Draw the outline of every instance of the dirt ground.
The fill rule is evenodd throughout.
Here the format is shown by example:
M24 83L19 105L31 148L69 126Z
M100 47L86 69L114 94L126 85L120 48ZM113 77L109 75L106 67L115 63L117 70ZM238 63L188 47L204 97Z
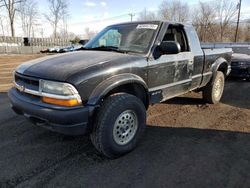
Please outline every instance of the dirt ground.
M189 127L203 129L225 130L229 131L246 132L250 133L250 82L228 80L226 83L225 92L221 101L221 103L215 105L207 104L202 101L202 97L200 93L189 93L180 97L177 97L168 101L164 103L158 104L150 108L148 112L148 124L153 125L162 126L171 125L171 127Z
M250 182L250 95L250 83L243 80L227 80L223 97L221 103L214 105L208 105L201 100L201 95L196 93L190 93L153 106L149 108L146 132L138 147L132 152L115 160L110 160L100 155L95 149L87 136L71 137L55 133L34 125L22 116L16 115L11 109L6 92L11 85L11 72L19 63L39 56L0 56L0 103L0 187L38 187L106 187L110 188L125 187L165 187L184 188L188 187L197 188L225 187L230 188L249 188Z

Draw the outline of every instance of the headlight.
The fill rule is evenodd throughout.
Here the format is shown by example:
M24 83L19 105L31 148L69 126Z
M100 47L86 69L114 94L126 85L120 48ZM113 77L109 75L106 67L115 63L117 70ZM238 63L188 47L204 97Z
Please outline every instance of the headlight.
M250 64L249 62L245 61L237 61L239 62L234 62L235 65L237 65L241 66Z
M242 66L240 67L244 66L247 66L248 64L248 62L242 61L235 61L237 62L232 62L231 65L234 66Z
M244 62L238 62L238 66L239 64L241 66L247 64Z
M75 94L73 86L67 83L65 83L50 81L40 80L40 91L46 93L58 95L61 95L66 96Z
M57 82L52 81L40 80L39 85L39 92L43 93L42 94L42 101L46 103L58 105L63 106L76 106L81 104L82 103L81 98L77 91L73 85L67 83Z

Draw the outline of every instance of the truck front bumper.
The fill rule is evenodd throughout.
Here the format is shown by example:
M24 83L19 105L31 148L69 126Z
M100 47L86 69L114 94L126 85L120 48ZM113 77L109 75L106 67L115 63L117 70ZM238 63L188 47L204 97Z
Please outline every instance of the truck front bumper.
M59 133L70 135L80 135L87 134L90 129L90 118L92 115L95 107L83 107L83 106L75 108L54 107L50 105L43 104L40 102L34 101L29 97L25 96L14 88L9 90L8 95L12 105L12 109L18 114L23 115L33 122L35 124L46 128Z

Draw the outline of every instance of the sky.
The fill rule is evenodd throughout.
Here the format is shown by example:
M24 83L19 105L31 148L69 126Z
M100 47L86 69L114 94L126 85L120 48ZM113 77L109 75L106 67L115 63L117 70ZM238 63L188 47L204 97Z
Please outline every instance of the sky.
M78 35L81 35L85 33L85 28L88 28L93 31L99 31L108 25L121 22L125 22L130 21L131 17L127 14L132 13L136 15L133 18L133 20L137 20L138 13L145 9L149 11L157 12L162 0L105 0L68 0L69 6L68 31L73 32ZM49 36L52 32L52 28L45 20L43 14L40 14L37 28L41 31L36 34L43 33L44 36ZM250 18L250 0L242 0L242 18ZM39 9L39 12L46 12L48 9L48 5L47 0L37 0ZM183 0L183 2L188 2L191 8L196 8L194 7L198 5L199 1L203 2L212 1L210 0ZM21 35L20 25L17 29L17 35Z

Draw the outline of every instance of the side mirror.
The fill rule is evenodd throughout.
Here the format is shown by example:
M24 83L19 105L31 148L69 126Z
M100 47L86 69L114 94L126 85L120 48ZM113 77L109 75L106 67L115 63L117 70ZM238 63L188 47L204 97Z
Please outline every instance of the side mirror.
M180 53L181 49L180 44L178 42L172 41L164 41L160 44L159 48L161 53L164 54L176 54Z

